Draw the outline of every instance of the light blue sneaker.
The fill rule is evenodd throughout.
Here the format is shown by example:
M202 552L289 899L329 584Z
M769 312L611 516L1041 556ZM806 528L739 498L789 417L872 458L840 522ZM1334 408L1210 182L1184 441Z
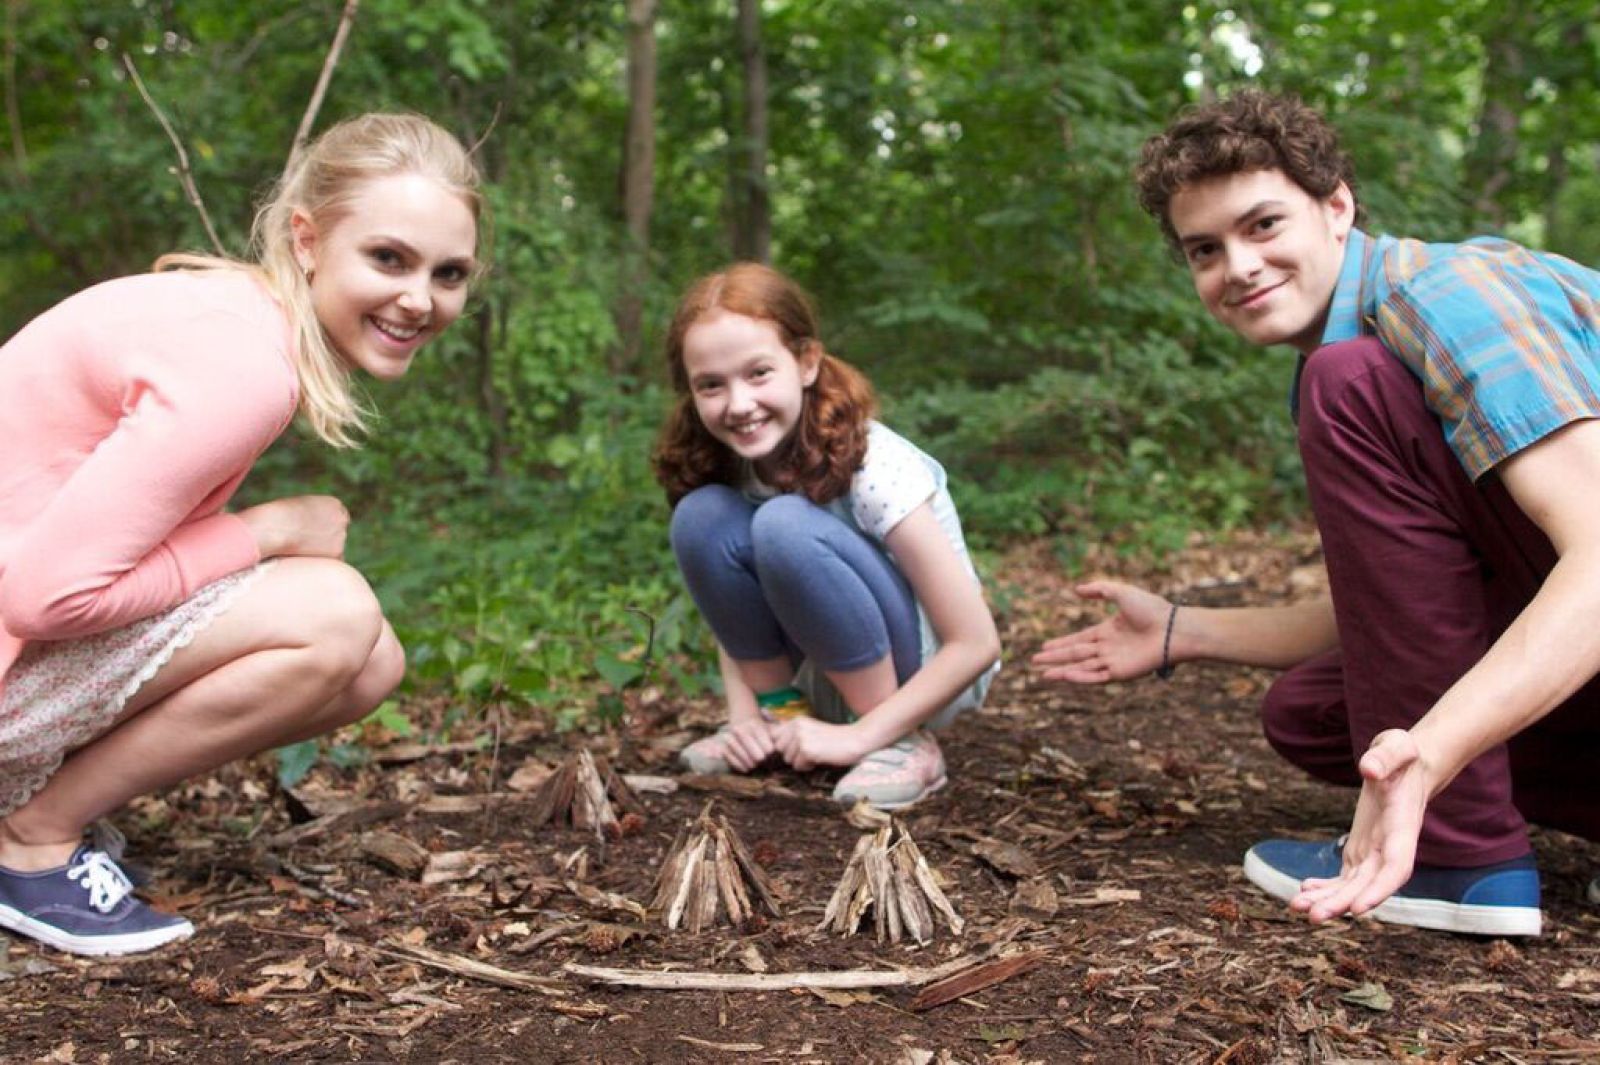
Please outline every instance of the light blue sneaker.
M1417 865L1410 880L1397 892L1371 911L1371 916L1389 923L1484 936L1535 936L1541 933L1540 878L1532 853L1518 858L1483 866L1460 868ZM1279 840L1261 842L1248 851L1243 862L1246 878L1272 896L1287 901L1293 898L1306 878L1334 878L1341 872L1343 839L1330 842Z
M147 951L193 934L193 926L186 919L158 912L133 896L133 885L115 861L103 851L81 845L64 866L38 872L21 872L0 868L0 926L66 952L85 955L120 955Z

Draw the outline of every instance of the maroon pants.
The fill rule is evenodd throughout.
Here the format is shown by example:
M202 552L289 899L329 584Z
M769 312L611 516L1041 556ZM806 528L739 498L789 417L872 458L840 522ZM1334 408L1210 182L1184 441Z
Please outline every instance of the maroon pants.
M1268 693L1262 711L1266 736L1278 752L1314 776L1336 784L1359 786L1356 761L1378 731L1412 726L1478 660L1536 592L1557 558L1546 537L1521 511L1492 473L1474 486L1447 445L1438 419L1426 408L1418 380L1374 339L1331 344L1310 356L1299 384L1299 442L1314 512L1321 533L1340 637L1340 649L1307 661L1283 674ZM1600 683L1592 682L1541 722L1474 761L1428 805L1417 861L1442 866L1479 865L1516 857L1529 851L1524 818L1600 840Z

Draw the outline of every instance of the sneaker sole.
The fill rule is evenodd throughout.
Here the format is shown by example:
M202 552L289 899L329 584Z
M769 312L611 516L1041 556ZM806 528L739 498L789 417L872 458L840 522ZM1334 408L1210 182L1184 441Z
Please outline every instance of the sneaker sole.
M833 796L841 805L849 806L863 799L876 809L889 812L906 808L918 802L947 785L948 776L944 775L913 797L895 801L881 802L864 793L847 796Z
M8 906L0 905L0 927L69 953L88 956L109 956L144 952L193 935L194 927L187 921L163 928L136 933L101 936L81 936L72 934L30 917Z
M1490 936L1539 936L1542 931L1542 910L1535 908L1451 903L1443 901L1392 896L1365 915L1389 923L1466 934ZM1250 882L1273 897L1288 902L1298 894L1300 882L1267 864L1252 851L1245 855L1244 872Z

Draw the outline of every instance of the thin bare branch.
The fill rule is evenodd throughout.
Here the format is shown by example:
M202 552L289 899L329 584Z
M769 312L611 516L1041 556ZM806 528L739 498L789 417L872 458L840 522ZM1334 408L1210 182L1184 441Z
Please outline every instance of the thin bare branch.
M497 101L490 122L483 132L474 142L468 150L468 156L475 156L493 132L497 125L502 113L503 101Z
M178 162L176 173L188 199L198 212L210 241L217 254L227 258L228 254L212 223L192 175L186 150L166 116L146 88L130 55L124 52L121 57L124 65L137 91L156 116L176 151Z
M309 137L346 40L352 27L359 5L359 0L346 0L341 18L310 100L297 130L285 168L286 174L292 171Z

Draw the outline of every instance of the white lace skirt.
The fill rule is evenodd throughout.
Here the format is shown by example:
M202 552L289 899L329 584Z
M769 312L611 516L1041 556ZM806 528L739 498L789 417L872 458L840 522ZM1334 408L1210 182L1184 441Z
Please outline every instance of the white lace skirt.
M270 560L216 581L167 612L108 632L71 640L30 642L7 674L0 698L0 817L28 801L59 767L66 755L109 729L133 695L179 651L230 607L240 593L272 565Z

